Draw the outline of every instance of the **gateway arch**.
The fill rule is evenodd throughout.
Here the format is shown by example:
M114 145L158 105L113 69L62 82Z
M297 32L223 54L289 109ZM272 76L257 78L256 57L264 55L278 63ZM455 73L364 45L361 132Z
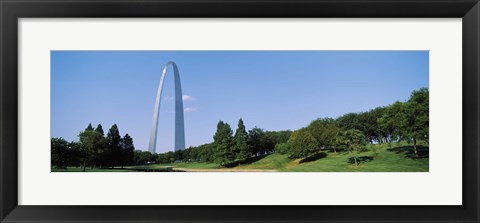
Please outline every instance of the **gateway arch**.
M185 143L184 120L184 115L182 94L180 78L178 69L176 64L172 61L168 61L165 66L162 73L160 80L159 86L157 91L155 104L152 123L151 127L149 145L149 151L152 153L156 153L156 147L158 124L158 120L161 100L161 96L163 87L164 79L167 72L168 67L172 64L174 74L175 94L175 140L174 151L185 149Z

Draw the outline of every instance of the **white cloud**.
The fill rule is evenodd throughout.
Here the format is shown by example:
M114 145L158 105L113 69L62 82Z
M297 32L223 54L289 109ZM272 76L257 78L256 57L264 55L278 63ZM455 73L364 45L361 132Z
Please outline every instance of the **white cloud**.
M198 110L195 108L186 107L184 110L184 112L193 112Z
M182 97L183 101L194 101L195 99L195 98L189 95L183 95Z

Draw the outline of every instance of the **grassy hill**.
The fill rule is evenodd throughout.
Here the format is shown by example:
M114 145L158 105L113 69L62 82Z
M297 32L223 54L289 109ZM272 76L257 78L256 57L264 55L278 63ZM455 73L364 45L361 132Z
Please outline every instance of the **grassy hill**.
M368 151L364 152L359 155L360 165L356 167L351 160L351 154L347 153L337 153L325 151L307 161L299 159L292 160L287 155L275 153L259 157L252 158L242 165L229 168L222 167L215 163L185 162L166 164L157 164L127 167L124 169L87 169L88 172L141 171L195 171L199 172L214 171L244 171L248 172L253 171L259 172L264 171L297 172L429 172L428 146L418 146L419 156L413 156L412 147L404 143L392 143L391 145L385 144L367 145ZM65 170L52 170L53 172L60 171L68 171L77 172L82 170L79 168L68 168Z
M383 144L367 145L368 151L360 154L360 162L359 166L355 166L350 160L352 155L348 153L343 153L325 152L312 161L303 162L299 159L291 160L287 155L275 153L261 157L253 158L249 163L231 168L225 168L213 163L199 163L195 162L189 163L157 164L148 166L147 168L162 168L169 166L186 170L192 169L210 171L230 169L228 170L274 170L282 172L429 172L428 146L419 146L419 157L412 157L413 153L413 148L405 143L392 143L391 145Z
M271 154L253 163L234 168L249 169L275 169L279 171L294 172L429 172L429 162L428 155L425 154L427 147L422 147L423 157L414 159L410 158L411 150L411 146L401 146L388 148L388 145L369 145L372 147L376 147L377 153L370 151L359 154L362 161L359 166L349 163L351 155L348 153L340 153L326 152L324 157L308 162L301 162L301 159L293 160L289 159L287 155L277 154Z

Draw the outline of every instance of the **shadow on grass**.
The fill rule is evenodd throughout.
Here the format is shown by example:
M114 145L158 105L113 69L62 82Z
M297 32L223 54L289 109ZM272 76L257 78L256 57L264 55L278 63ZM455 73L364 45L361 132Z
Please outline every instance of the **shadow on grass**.
M357 157L357 163L359 164L368 162L373 161L374 158L371 156L360 156L362 157ZM348 163L353 164L355 163L355 161L353 157L351 157L348 159Z
M224 167L229 168L238 167L236 166L250 164L258 161L264 158L270 154L265 154L267 155L263 155L247 158L246 160L240 161L235 161L235 162L224 165Z
M324 152L321 152L316 154L301 160L298 162L301 163L309 162L314 161L325 157L328 155Z
M413 159L429 158L429 147L425 146L419 146L421 145L417 146L417 154L415 155L413 148L413 146L405 146L390 148L386 150L388 151L394 152L397 154L404 153L405 155L405 157Z
M187 172L183 170L177 170L172 168L174 167L168 167L156 168L138 167L129 167L124 169L138 172Z

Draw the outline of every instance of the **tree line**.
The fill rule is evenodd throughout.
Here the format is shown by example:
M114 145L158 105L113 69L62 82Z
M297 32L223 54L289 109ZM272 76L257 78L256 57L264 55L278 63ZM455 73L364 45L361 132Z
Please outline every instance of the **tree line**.
M357 158L359 153L366 151L366 144L406 141L413 144L414 154L417 154L417 141L421 140L428 144L429 134L429 92L426 87L412 92L408 100L404 102L398 101L388 106L378 107L365 112L349 113L336 118L320 118L313 121L306 127L293 131L288 130L282 131L266 131L256 126L247 132L241 117L234 133L230 125L220 120L217 125L217 129L213 137L213 142L196 147L191 147L184 150L159 154L150 154L146 152L137 152L146 154L151 157L150 162L161 163L170 163L176 161L185 161L214 162L224 166L240 165L251 158L275 152L282 154L288 154L291 159L307 159L318 154L323 151L342 152L350 152L354 162L358 166Z
M68 142L62 138L51 138L51 166L57 168L64 168L69 166L76 167L81 167L84 172L86 167L95 168L107 168L119 166L123 168L123 166L134 164L134 153L135 149L132 138L127 133L121 138L117 125L115 124L110 128L106 136L105 135L101 124L98 124L95 130L90 123L86 129L79 134L79 141Z
M407 101L403 102L398 101L388 106L378 107L365 112L349 113L336 118L318 118L305 127L294 131L287 130L281 131L269 131L256 127L247 131L241 118L239 119L235 133L229 124L220 120L217 124L217 128L211 143L172 152L153 154L147 151L135 150L132 138L127 134L121 138L117 126L113 125L105 138L101 124L94 130L90 124L79 136L80 142L67 142L61 138L52 138L52 165L58 167L74 166L107 167L130 165L140 165L156 163L191 162L213 162L223 166L232 166L241 165L253 158L272 153L288 154L291 159L306 159L315 156L324 151L351 153L354 163L358 165L357 159L359 153L366 151L366 144L406 141L413 144L413 151L417 156L417 144L419 140L428 144L429 136L429 92L426 87L412 92Z
M217 132L214 137L214 142L194 147L190 147L183 150L173 151L163 153L153 154L147 151L142 151L136 150L134 158L135 165L142 165L146 164L159 163L163 164L177 162L214 162L223 165L240 165L249 158L272 153L275 151L275 145L279 143L285 142L290 138L291 131L266 131L263 129L256 127L246 131L242 118L237 125L238 127L234 134L229 124L221 121L217 124Z
M366 112L354 113L349 113L339 117L337 119L325 118L312 121L307 127L294 131L288 141L284 143L276 145L276 150L281 153L285 154L289 154L291 158L307 158L317 154L323 150L330 150L334 152L341 151L350 152L356 165L358 165L357 159L359 153L365 151L367 143L389 143L393 141L397 142L402 141L413 142L413 152L417 156L417 141L421 140L428 143L429 135L429 92L427 88L422 88L412 92L409 98L406 102L402 102L398 101L390 105L383 107L378 107Z
M288 130L282 131L266 131L257 127L253 128L247 132L242 119L240 118L238 122L236 130L234 134L232 129L229 124L222 121L218 121L216 133L213 137L214 140L213 145L214 150L213 151L211 160L223 166L234 164L240 165L249 158L272 153L275 151L275 145L281 143L286 142L289 138L292 132Z

